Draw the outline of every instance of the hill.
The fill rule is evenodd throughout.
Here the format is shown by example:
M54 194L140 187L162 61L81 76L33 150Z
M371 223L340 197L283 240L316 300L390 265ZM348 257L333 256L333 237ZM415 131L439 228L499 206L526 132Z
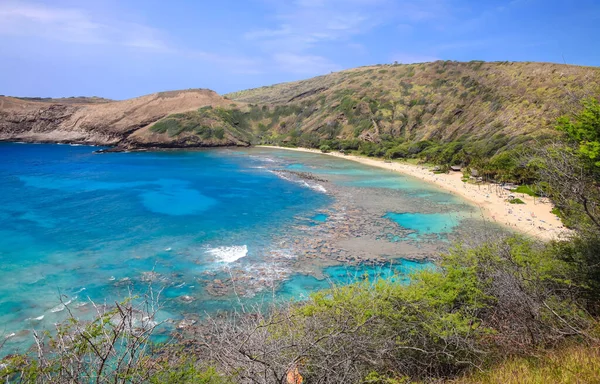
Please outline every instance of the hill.
M199 89L182 91L162 92L123 101L108 101L104 99L88 98L49 99L0 97L0 141L7 141L85 143L104 145L120 145L126 147L141 147L152 146L177 147L206 145L247 145L248 143L226 132L221 139L208 143L202 142L195 137L188 138L184 134L177 137L149 131L147 127L169 114L192 111L205 106L228 106L232 103L210 90Z
M345 145L357 147L362 141L382 144L379 152L366 154L383 155L395 146L405 144L389 157L402 157L403 152L420 152L433 144L456 143L449 151L455 154L469 142L471 152L478 143L488 157L500 150L513 148L533 138L545 137L553 134L551 128L557 117L567 113L581 98L600 95L600 68L543 63L481 62L467 62L438 61L430 63L403 65L383 65L357 68L311 79L231 93L225 96L235 101L270 105L272 110L281 112L264 121L272 135L266 140L313 147L326 140L347 140L355 140ZM424 142L422 146L409 145Z
M69 104L81 104L104 103L113 102L114 100L93 96L91 97L79 96L77 97L51 98L49 97L44 98L40 97L13 97L13 98L25 101L42 102L50 103ZM0 95L0 97L3 96L5 95Z
M190 147L257 144L263 143L317 148L324 145L333 149L357 150L368 156L415 157L442 164L466 164L477 158L490 159L499 154L519 150L533 140L543 140L556 134L552 127L557 117L566 113L584 97L600 97L600 68L541 63L436 61L431 63L403 65L380 65L356 68L300 81L235 92L222 97L209 90L196 90L164 92L124 101L109 101L97 98L44 99L21 99L0 97L0 140L94 143L128 148L151 147Z

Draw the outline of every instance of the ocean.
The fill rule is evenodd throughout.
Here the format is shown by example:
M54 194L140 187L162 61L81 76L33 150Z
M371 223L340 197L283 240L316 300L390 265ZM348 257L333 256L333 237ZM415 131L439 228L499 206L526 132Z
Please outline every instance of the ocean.
M110 304L136 292L143 292L150 286L161 290L162 319L181 319L191 313L198 314L230 309L240 301L232 295L231 285L240 284L241 300L256 302L269 298L301 300L312 291L359 278L396 273L405 277L409 271L432 267L433 263L408 258L419 249L418 258L449 243L452 233L464 223L477 218L473 208L458 198L411 178L340 159L320 155L262 148L118 153L95 153L98 147L40 144L0 143L0 338L9 338L5 348L18 349L32 342L31 329L48 329L66 317L65 303L76 317L93 316L92 302ZM381 245L380 255L393 263L365 263L358 266L339 261L360 249L350 243L364 237ZM356 222L346 239L338 239L338 227ZM308 240L319 238L325 239L308 250ZM348 244L344 254L337 253L336 244ZM334 255L319 258L319 252Z

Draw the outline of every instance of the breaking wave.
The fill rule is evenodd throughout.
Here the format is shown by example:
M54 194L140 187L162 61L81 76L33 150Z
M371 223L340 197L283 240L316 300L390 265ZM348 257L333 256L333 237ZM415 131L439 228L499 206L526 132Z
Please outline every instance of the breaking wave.
M223 262L229 263L234 262L246 256L248 252L248 249L246 245L236 246L221 247L213 248L206 251L215 257L218 261Z

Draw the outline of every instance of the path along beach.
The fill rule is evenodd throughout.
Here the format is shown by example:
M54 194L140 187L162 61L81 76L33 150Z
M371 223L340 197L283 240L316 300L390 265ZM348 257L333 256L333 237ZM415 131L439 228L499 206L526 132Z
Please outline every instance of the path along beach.
M505 226L522 233L543 240L550 240L562 238L568 236L571 231L563 226L559 218L551 212L553 205L548 199L535 198L525 194L519 194L505 190L498 185L481 183L477 184L466 183L462 181L462 172L451 172L447 174L435 174L427 167L396 161L388 162L378 159L343 154L339 152L323 153L317 149L295 148L289 148L273 146L260 146L264 148L280 149L321 154L337 157L388 170L397 172L414 177L433 184L445 190L455 194L475 204L480 210L485 219ZM513 194L526 204L511 204L507 201L509 194Z

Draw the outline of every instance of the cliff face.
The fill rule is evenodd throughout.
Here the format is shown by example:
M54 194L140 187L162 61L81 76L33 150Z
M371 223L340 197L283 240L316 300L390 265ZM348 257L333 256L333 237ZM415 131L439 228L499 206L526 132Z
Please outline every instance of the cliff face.
M93 100L79 100L75 104L67 99L44 101L27 100L0 96L0 141L50 142L57 143L80 143L104 145L122 145L127 147L148 146L168 147L191 146L204 146L200 140L186 140L180 137L171 137L167 135L153 133L145 128L170 114L191 111L207 106L225 106L233 103L210 90L189 90L181 91L163 92L122 101L97 102ZM224 140L218 145L248 145L238 140Z

